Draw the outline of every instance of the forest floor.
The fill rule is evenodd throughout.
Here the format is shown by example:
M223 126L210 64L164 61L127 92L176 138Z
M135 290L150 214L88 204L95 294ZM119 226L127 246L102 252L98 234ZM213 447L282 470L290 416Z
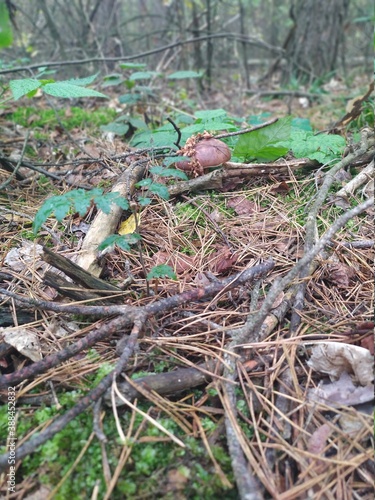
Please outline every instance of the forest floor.
M0 117L2 157L0 175L1 291L3 300L0 307L1 435L7 434L9 403L15 399L18 455L15 468L1 456L0 490L4 498L69 498L190 499L243 498L245 490L251 499L373 499L373 424L371 407L373 338L373 206L354 211L373 196L371 177L342 197L336 194L373 162L374 140L364 129L372 124L368 106L342 134L353 146L329 165L245 178L230 178L210 189L184 192L170 198L153 196L149 206L137 206L139 243L129 250L116 246L101 257L102 280L118 288L105 296L70 277L71 291L66 281L56 285L60 273L56 270L56 254L76 262L98 209L92 204L83 216L72 212L60 222L49 216L36 236L31 225L45 199L81 186L110 189L131 161L141 158L155 165L154 152L128 147L128 138L104 134L99 127L113 120L119 107L115 95L105 110L102 103L91 101L63 107L58 124L43 98L9 104ZM251 115L261 120L288 115L309 120L315 130L326 130L344 115L349 92L342 82L332 80L326 90L313 100L296 96L236 96L236 89L179 103L174 95L130 110L136 116L160 123L172 108L193 115L194 109L223 109L251 125ZM146 274L161 263L170 265L176 275L146 280ZM5 159L19 165L18 175L10 179ZM122 372L115 383L111 374L116 367ZM15 486L9 490L9 475L14 473ZM305 267L296 266L307 255ZM131 212L123 212L122 221L128 219ZM329 241L320 240L331 230Z

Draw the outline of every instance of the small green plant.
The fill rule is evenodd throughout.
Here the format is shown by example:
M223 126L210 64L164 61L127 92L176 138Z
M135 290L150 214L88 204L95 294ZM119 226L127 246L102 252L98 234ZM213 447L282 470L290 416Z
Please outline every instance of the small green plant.
M17 100L24 96L31 98L35 95L39 88L45 93L54 97L65 98L98 97L107 98L107 96L95 90L86 87L96 79L97 74L84 78L76 79L56 82L54 79L29 78L23 79L11 80L9 84L12 94L14 100Z

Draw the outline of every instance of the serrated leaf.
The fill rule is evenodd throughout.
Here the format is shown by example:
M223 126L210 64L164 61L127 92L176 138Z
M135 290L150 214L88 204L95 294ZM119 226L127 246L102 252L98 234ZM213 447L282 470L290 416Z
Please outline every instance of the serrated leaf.
M85 86L91 84L97 77L99 73L97 73L93 75L87 77L74 79L62 81L59 83L67 83L73 85L81 86Z
M163 177L170 177L179 178L184 180L188 180L188 178L184 172L176 169L161 167L163 166L156 166L150 168L150 172L156 175Z
M285 146L285 142L290 140L291 126L291 118L287 117L264 128L247 133L240 136L234 149L233 154L237 157L247 160L253 158L260 161L272 161L285 155L290 148Z
M128 252L130 249L130 245L137 243L141 237L135 233L133 234L129 234L121 236L122 235L110 235L98 246L98 250L102 251L103 250L110 246L116 245Z
M56 196L55 202L54 205L54 212L56 219L60 222L64 219L69 212L71 208L69 201L65 196L61 196L61 197Z
M140 181L136 184L136 187L147 187L151 185L153 181L152 180L151 178L147 178Z
M100 129L104 132L109 132L113 133L117 135L124 135L128 132L129 128L129 124L112 122L106 125L104 125L100 126Z
M341 156L346 145L345 139L339 135L321 134L314 136L312 132L307 132L303 130L293 130L290 144L290 148L296 158L308 158L317 161L322 164L334 159L338 158Z
M37 234L41 227L50 215L54 212L54 208L55 196L53 196L45 201L39 209L36 214L33 223L33 230L34 234Z
M147 131L138 133L134 135L131 141L131 145L150 147L150 146L159 147L165 146L166 147L171 146L176 139L176 133L172 127L169 132L163 131L159 131L151 132Z
M117 239L118 235L110 235L98 246L98 250L101 251L102 251L109 247L114 245Z
M184 156L176 156L174 157L168 157L164 158L163 163L166 167L168 167L173 164L177 162L184 161L190 161L191 159L190 157Z
M206 120L210 120L215 118L219 118L227 117L227 113L224 109L218 108L220 109L208 110L195 111L195 116L196 118L200 118Z
M138 94L127 94L123 95L120 95L118 99L120 103L124 104L128 104L130 105L135 104L141 100L142 98L142 96Z
M119 194L118 195L113 201L114 203L124 210L128 210L129 208L129 203L127 199Z
M139 129L148 129L148 127L144 120L137 118L130 117L129 120L129 122L134 128Z
M149 281L153 279L158 279L164 277L170 278L175 280L177 279L176 275L173 270L170 266L165 264L161 264L152 268L150 272L147 274L146 279Z
M88 191L81 189L77 189L79 190L71 191L69 199L74 211L79 213L80 216L82 216L86 213L90 206L93 195Z
M291 123L293 128L294 128L307 131L312 131L312 128L310 120L306 118L293 118L292 123Z
M120 85L124 80L123 76L121 75L115 76L114 75L104 78L104 80L101 86L105 88L107 87Z
M120 63L119 66L120 67L123 69L141 69L146 67L147 65L144 63L138 63L127 62L123 63Z
M141 72L135 72L130 75L129 80L132 81L140 80L145 79L149 79L153 77L154 76L160 76L161 74L160 72L154 71L145 71Z
M139 196L138 199L138 203L142 206L146 206L150 205L151 201L151 199L147 197L145 197Z
M42 85L39 80L31 79L23 79L19 80L11 80L9 83L10 88L14 99L17 100L22 97L33 91L38 89Z
M177 71L167 76L167 79L176 79L195 78L201 78L203 75L203 73L194 71Z
M165 200L168 200L170 196L167 187L161 184L157 183L151 183L148 190L156 194L160 197Z
M107 96L95 90L83 87L69 83L59 82L47 84L42 88L44 92L55 97L66 98L94 97L99 97L108 98Z

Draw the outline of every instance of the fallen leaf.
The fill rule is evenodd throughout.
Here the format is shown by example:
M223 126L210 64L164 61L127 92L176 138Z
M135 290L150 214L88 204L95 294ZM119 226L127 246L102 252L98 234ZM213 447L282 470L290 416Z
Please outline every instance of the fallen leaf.
M356 271L351 267L343 263L339 262L327 265L326 279L331 283L338 287L343 288L348 287L351 279L353 279L356 275Z
M257 209L257 205L253 202L252 202L245 197L243 196L236 196L228 200L227 205L229 208L233 208L237 214L238 215L250 215L258 211Z
M5 342L15 348L19 352L30 359L35 362L42 360L41 349L39 339L37 335L33 333L26 329L22 328L14 329L16 328L0 328L0 334Z
M332 407L351 406L365 403L374 399L374 384L369 384L364 387L354 385L352 379L348 373L343 372L337 381L321 385L319 387L309 390L307 396L308 400L325 404Z
M361 385L365 386L373 382L374 378L373 369L373 358L370 352L365 348L349 344L334 342L317 344L312 349L312 354L307 363L313 370L328 374L332 380L338 379L343 373L354 373L354 379Z
M331 427L327 424L323 424L318 428L314 431L309 440L307 446L308 451L313 454L318 455L322 455L323 452L327 444L327 440L332 433Z
M209 264L209 269L213 272L220 274L230 270L237 260L238 259L238 255L232 252L232 250L227 246L223 246L214 253L211 257Z
M372 356L374 356L374 337L375 336L371 335L361 340L361 347L368 349Z
M288 193L290 189L288 185L285 181L283 181L278 184L278 185L273 187L271 190L271 192L277 194L275 193L286 194Z
M135 215L133 213L129 218L122 222L119 227L118 234L121 235L131 234L135 232L137 227ZM140 217L138 214L138 226L140 223Z
M24 240L21 247L16 247L11 249L7 254L4 259L4 263L12 269L18 272L22 272L25 268L34 267L37 262L39 268L42 263L38 257L43 251L42 246L28 241Z
M194 259L189 256L179 252L169 253L165 251L160 250L153 255L152 260L155 266L166 264L172 267L176 274L181 274L186 271L191 270L194 265Z

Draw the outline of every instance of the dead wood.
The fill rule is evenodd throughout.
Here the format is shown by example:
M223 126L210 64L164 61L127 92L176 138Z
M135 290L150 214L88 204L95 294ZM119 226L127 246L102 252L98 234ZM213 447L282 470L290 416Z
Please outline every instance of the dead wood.
M99 211L91 225L89 230L84 240L80 254L77 260L78 265L92 274L99 277L102 272L102 267L98 261L98 246L110 235L115 233L121 218L123 212L122 208L117 205L112 205L111 210L109 214ZM121 174L111 191L116 192L128 199L130 198L135 189L135 184L141 180L146 168L144 162L140 162L130 166Z
M193 191L209 189L219 189L223 187L223 181L239 177L244 181L254 177L275 175L303 168L317 168L319 165L315 160L303 159L284 160L270 163L257 163L253 164L226 162L221 168L187 181L182 181L168 187L168 190L171 196L177 195L187 191Z
M197 365L197 368L179 368L171 372L161 373L142 377L135 380L131 384L128 382L117 382L117 386L126 399L130 401L144 398L144 391L151 392L155 392L161 395L176 395L181 392L210 382L214 374L210 375L206 372L214 371L214 366L212 362ZM111 406L111 395L109 390L103 399ZM116 406L124 406L125 404L123 400L116 398ZM223 367L219 365L216 374L221 374ZM141 393L138 389L142 389Z

